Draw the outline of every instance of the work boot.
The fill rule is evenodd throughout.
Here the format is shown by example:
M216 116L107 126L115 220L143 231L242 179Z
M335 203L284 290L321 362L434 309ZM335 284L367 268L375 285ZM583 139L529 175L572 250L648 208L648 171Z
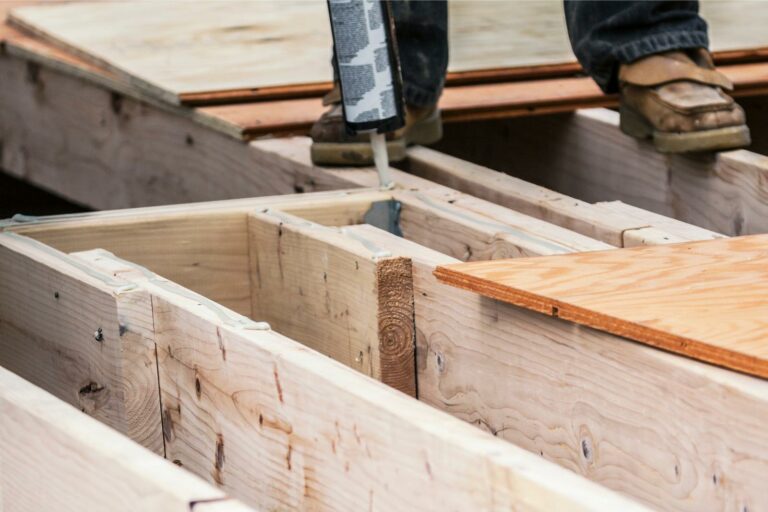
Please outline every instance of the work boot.
M666 153L680 153L724 150L744 147L750 144L750 132L745 123L744 111L723 89L731 91L733 87L729 79L715 69L710 55L706 50L676 51L653 55L619 67L620 95L620 126L623 132L634 137L652 139L658 151Z
M342 111L340 90L336 86L323 100L324 105L332 107L320 117L311 128L310 135L312 139L311 156L313 163L317 165L350 165L355 166L374 165L369 133L351 135L346 131ZM406 147L413 144L427 145L437 142L442 136L442 125L439 111L435 105L419 108L406 105L405 112L405 126L387 135L387 149L390 162L402 161L406 156Z

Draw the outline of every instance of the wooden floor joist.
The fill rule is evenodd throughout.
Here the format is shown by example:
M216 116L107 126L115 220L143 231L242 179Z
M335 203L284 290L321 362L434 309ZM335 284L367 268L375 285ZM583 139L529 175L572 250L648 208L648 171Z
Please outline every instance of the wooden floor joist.
M0 166L17 176L97 209L334 189L326 192L45 218L18 217L0 227L0 363L257 508L458 510L477 509L629 509L636 505L604 489L609 488L655 508L675 510L757 510L768 506L763 490L768 464L768 439L761 420L768 415L768 382L441 285L432 275L438 265L509 257L549 255L715 238L764 230L766 160L747 151L725 153L715 160L657 156L648 145L619 135L614 112L600 110L533 120L523 130L511 119L494 135L475 125L448 129L441 150L478 161L476 165L426 148L412 148L407 173L393 169L396 190L375 190L376 176L370 169L318 168L310 163L307 137L242 141L243 125L258 133L275 132L268 119L238 111L206 110L182 109L135 97L106 78L94 80L38 50L8 44L0 59ZM472 88L492 100L478 114L505 117L522 108L518 89ZM747 92L762 91L755 70L768 76L762 64L741 70ZM541 110L564 108L562 82L550 81L551 95ZM477 105L446 93L459 106L447 116L478 115ZM373 381L369 376L417 396L424 404ZM312 110L305 110L289 130L303 129ZM537 181L548 189L493 171L488 167ZM586 477L597 485L544 462L540 456ZM502 439L495 439L439 411L474 424ZM277 104L283 122L290 120L289 103Z
M0 364L122 433L156 453L163 454L162 432L159 424L157 372L154 345L150 337L152 318L141 314L151 302L149 296L129 283L91 272L88 267L59 257L58 252L39 242L11 233L1 233L0 238Z
M624 136L618 129L618 112L595 108L570 115L530 119L523 126L515 120L470 126L460 132L448 133L442 144L456 156L515 176L587 202L620 201L703 228L731 236L768 233L768 157L745 150L695 156L665 155L656 152L651 144ZM428 178L441 183L436 173L431 173Z
M247 145L194 118L143 103L75 77L13 57L0 56L4 85L0 92L0 134L3 144L0 166L8 172L73 200L100 209L119 208L247 196L254 196L376 185L376 176L369 170L327 169L311 166L306 138L260 140ZM527 121L525 126L498 130L476 129L474 133L448 130L445 145L457 155L532 180L588 202L622 200L726 234L762 232L764 184L768 166L764 157L745 151L722 153L714 168L694 158L657 156L650 146L620 135L611 112L598 110L569 116ZM549 221L573 215L553 201L544 201L542 213L535 199L527 208L514 189L520 185L486 169L487 178L477 179L478 173L465 162L451 171L423 174L430 179ZM613 222L614 214L597 214L581 224L575 221L566 227L615 245L635 245L659 238L659 234L642 230L650 223L627 218ZM420 161L432 166L427 150L412 149L412 171L422 173ZM626 164L642 160L647 163L641 168ZM42 132L34 128L42 124L50 128ZM72 108L76 105L90 105L92 109ZM600 152L588 150L592 146L602 148Z
M376 229L360 226L371 242L413 259L419 399L612 488L623 492L662 510L720 510L731 507L750 510L765 506L764 468L768 467L768 440L761 422L768 413L768 382L667 353L554 318L548 317L438 283L433 273L437 267L458 261Z
M0 366L0 449L2 453L0 468L0 506L5 510L57 510L78 512L111 510L116 512L142 510L178 512L247 512L252 510L241 503L227 498L222 491L157 456L97 421L85 415L13 373ZM37 364L52 368L53 364L40 360Z
M262 323L250 321L136 265L99 250L69 255L50 249L45 253L51 264L90 268L91 277L130 283L151 299L131 312L138 318L148 314L152 321L151 338L157 348L162 428L167 458L222 487L226 492L260 508L314 508L322 510L382 509L436 510L505 509L548 510L552 507L572 509L641 510L638 505L550 463L439 412L272 331ZM36 287L27 304L30 313L40 310L46 290ZM82 335L84 328L59 339L65 344ZM15 241L26 237L5 233L1 237ZM100 344L114 344L117 340L105 337ZM45 326L47 316L38 315ZM136 328L129 322L124 330ZM34 249L39 242L27 242Z
M477 213L481 200L463 202L461 194L434 197L420 193L362 191L233 201L79 215L9 224L6 228L68 250L81 251L105 242L124 254L140 252L119 242L130 232L150 240L146 222L149 217L164 226L166 240L174 240L174 228L184 240L184 219L197 207L196 226L207 226L204 215L238 215L247 223L247 212L263 218L265 206L340 225L345 218L359 224L372 204L389 194L401 203L400 227L409 241L365 224L327 229L328 244L373 248L412 261L416 343L416 366L419 399L598 482L656 507L683 510L717 510L728 504L759 508L763 503L761 484L765 476L757 469L768 463L767 442L759 422L768 412L768 386L766 382L629 342L611 335L531 313L437 283L431 272L438 266L458 260L426 247L448 250L465 260L507 255L555 254L589 249L584 237L510 211L497 219ZM159 357L161 377L166 363L169 391L162 394L166 437L183 436L176 446L178 456L191 457L189 469L229 484L234 479L214 466L219 430L225 429L223 447L227 454L227 437L238 432L227 420L229 407L239 407L240 401L217 412L194 413L191 427L184 407L200 407L224 388L209 379L223 378L224 351L230 359L233 340L255 331L243 330L232 337L219 317L202 307L203 317L223 331L175 309L181 299L171 299L166 288L155 289L155 335L166 336L169 355ZM147 276L101 253L82 255L94 267L111 262L110 271L127 280ZM178 260L179 244L158 244L146 251L161 265ZM318 243L308 224L282 227L299 244ZM181 338L199 348L201 358L176 362ZM165 265L165 270L191 282L195 267ZM504 252L493 249L510 231L517 231ZM296 468L299 447L290 443L291 468ZM200 455L187 445L205 446L207 455ZM278 421L252 405L263 414L263 423ZM245 223L240 234L227 235L240 238L248 231ZM607 248L605 243L593 241L593 248ZM425 223L424 207L434 219ZM282 465L289 448L283 443ZM143 261L151 268L156 264L146 257ZM286 384L280 380L285 400ZM465 250L473 246L474 256Z

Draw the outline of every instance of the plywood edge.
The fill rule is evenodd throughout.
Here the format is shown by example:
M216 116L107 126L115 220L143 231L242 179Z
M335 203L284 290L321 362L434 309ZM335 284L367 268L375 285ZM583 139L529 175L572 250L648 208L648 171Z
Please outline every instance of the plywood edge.
M118 76L120 80L141 90L147 91L147 94L173 106L182 106L178 94L166 90L150 82L125 71L106 60L98 57L89 52L82 50L75 45L66 40L51 34L39 28L34 24L28 23L24 16L24 12L37 10L39 8L34 6L20 7L12 10L8 13L7 22L10 25L34 36L48 44L57 47L86 62L104 69L109 73ZM57 7L61 8L61 4Z
M434 274L440 282L510 304L599 330L694 359L762 378L768 378L768 366L759 358L699 341L633 322L628 321L524 290L502 285L491 280L468 275L460 270L461 264L436 267Z

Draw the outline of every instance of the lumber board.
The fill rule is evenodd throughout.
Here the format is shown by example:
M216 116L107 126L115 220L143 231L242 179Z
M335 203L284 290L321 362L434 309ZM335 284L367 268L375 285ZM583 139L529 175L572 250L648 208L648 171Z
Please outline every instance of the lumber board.
M438 103L445 123L454 124L466 121L528 117L534 115L572 112L576 110L601 107L618 107L617 95L605 95L589 77L563 77L509 82L458 85L446 88ZM267 135L305 134L325 109L317 98L298 98L240 104L202 107L198 110L218 125L227 127L228 132L250 139ZM733 94L736 98L768 94L768 62L726 65L719 69L735 83Z
M572 321L690 357L760 377L768 377L768 346L765 341L767 307L764 299L767 279L768 235L754 235L663 246L646 247L513 261L474 262L443 266L436 270L436 276L443 282L536 311Z
M725 237L725 235L652 212L618 201L597 202L596 206L601 210L615 213L642 221L673 236L682 241L704 240L721 238ZM625 238L629 233L625 233Z
M441 197L430 192L394 191L393 198L400 203L400 215L399 224L405 238L463 261L477 261L524 256L567 253L577 251L604 250L613 247L606 244L558 226L486 201L478 200L464 194L453 194L449 197ZM474 209L464 207L467 201L472 201Z
M3 143L0 167L14 176L42 187L70 200L97 209L109 209L290 193L356 187L355 183L336 173L296 166L289 166L276 156L259 150L194 119L161 109L75 77L13 57L0 54L0 73L3 77L3 86L0 91L0 139Z
M433 274L437 267L458 261L370 226L355 226L358 235L413 261L419 399L613 489L629 495L659 510L754 510L765 506L764 482L768 471L768 436L761 422L768 412L768 383L764 380L723 369L534 312L439 283Z
M283 334L344 364L415 397L413 302L412 281L409 259L392 257L389 253L349 237L341 230L323 226L277 210L269 209L252 213L247 217L250 246L251 317L268 322Z
M196 121L126 97L55 70L35 66L18 58L0 55L0 71L5 78L0 93L0 139L4 143L0 166L15 176L98 210L248 196L257 196L376 185L376 176L371 170L325 169L310 165L307 138L260 140L246 145ZM596 170L593 174L611 176L612 169L629 167L625 164L641 158L647 165L616 182L631 183L632 187L611 186L609 197L586 197L591 201L619 199L649 209L659 204L654 188L665 186L666 177L653 175L653 169L664 165L649 148L619 134L615 126L604 125L604 131L571 124L586 119L581 112L565 123L566 134L580 133L589 140L562 135L562 118L543 132L536 127L539 120L529 120L520 128L502 140L493 139L497 130L481 131L470 125L480 138L463 132L459 138L445 138L452 151L466 146L464 140L483 150L466 157L499 170L508 170L513 161L516 175L521 169L533 171L526 179L551 176L549 168L568 176L579 168ZM694 214L678 218L730 235L738 225L747 233L759 232L764 202L760 193L764 166L761 158L746 151L736 160L728 152L729 166L699 177L705 183L702 190L694 181L682 188L680 180L672 182L677 192L671 198L696 197ZM599 146L621 153L616 157L585 152L594 137L602 140L611 137L612 144ZM540 144L549 137L526 138L528 133L554 134L559 143L544 150ZM615 182L609 178L595 185L591 177L583 187L606 187ZM498 153L497 148L504 148L506 156L490 163L483 159ZM651 202L626 195L632 189L643 191L639 196L654 198ZM581 187L560 190L572 196L581 195ZM672 215L671 208L655 209L662 214ZM694 161L685 175L692 174L698 164ZM515 160L509 159L509 148L514 147ZM572 148L563 156L559 148ZM75 105L90 105L93 109L80 108ZM607 239L581 231L592 238ZM645 182L637 177L651 175ZM477 195L482 186L469 193ZM558 183L545 183L554 189Z
M473 125L471 130L449 134L437 149L446 149L456 156L498 170L587 202L619 201L719 233L731 236L768 233L767 187L768 157L744 150L723 152L716 155L674 156L658 154L651 144L625 136L618 129L618 113L603 109L592 109L565 116L554 116L527 120L524 125L508 120L501 126L492 122L484 126Z
M119 76L121 81L170 103L237 101L323 93L332 77L330 63L331 41L325 6L317 2L226 2L198 2L184 4L183 10L173 3L140 2L103 4L74 3L67 5L21 7L11 11L10 21L51 43ZM449 4L449 36L451 51L449 69L458 81L507 79L578 71L568 40L560 3L551 0L546 2L517 2L512 4L484 1ZM759 54L768 43L761 30L768 13L760 4L742 4L752 14L747 21L719 1L703 2L703 14L710 19L712 45L715 50L725 50L724 58Z
M682 222L675 224L676 234L667 229L673 226L673 220L662 216L651 216L648 212L631 210L618 206L594 205L467 161L424 147L414 147L409 150L409 156L405 167L409 172L469 194L453 202L469 209L488 210L483 199L558 225L617 247L680 242L688 239L681 235L686 231L700 236L703 232Z
M187 469L219 485L227 493L254 507L326 510L442 510L550 510L554 507L573 509L628 510L641 509L637 504L436 410L259 325L233 324L226 321L231 316L213 313L178 288L144 270L114 259L104 251L91 251L77 256L134 281L151 294L159 363L167 456Z
M28 510L55 510L77 512L110 510L119 511L167 511L184 512L204 510L219 512L234 511L246 512L252 509L227 498L223 492L143 448L112 429L85 415L55 397L4 368L0 367L0 449L3 455L0 461L0 506L9 512ZM197 506L204 502L208 504L205 510Z
M740 448L754 456L743 465L760 467L761 445L766 445L760 429L755 436L751 431L765 406L760 404L766 390L752 384L754 380L644 347L645 351L636 352L616 343L627 343L607 334L593 333L604 345L585 348L567 325L553 340L548 335L547 318L541 317L542 323L530 328L528 322L538 322L538 315L511 318L480 307L486 300L469 293L453 290L446 292L446 287L435 282L432 273L436 265L456 260L396 237L399 245L419 247L418 254L404 253L400 247L391 249L393 254L412 257L415 271L414 292L418 346L417 353L420 398L435 406L473 422L536 453L544 453L552 460L583 473L598 481L661 507L671 495L671 503L685 509L689 495L694 506L716 506L729 499L728 503L761 503L755 492L761 474L745 475L725 447L730 433L723 425L723 411L739 420L735 428ZM579 401L568 402L556 409L543 407L537 398L543 394L559 405L563 387L574 386L581 401L600 411L606 403L617 403L634 411L646 410L643 403L652 397L669 396L664 379L670 372L676 376L676 383L686 389L692 409L685 411L695 424L671 433L694 431L692 439L705 446L711 445L702 432L717 432L712 452L701 455L688 445L681 447L673 443L668 452L683 460L676 473L667 465L670 455L655 455L671 444L668 440L659 445L638 443L637 425L642 425L657 436L665 436L670 424L682 428L676 409L667 402L659 405L654 418L634 417L605 420L603 415L584 423L594 433L587 441L588 450L599 446L592 454L594 463L582 463L582 438L575 434L568 405ZM83 232L100 221L159 215L163 210L180 216L189 206L144 208L134 215L130 212L113 212L86 214L33 222L26 229L53 229L58 224L84 223ZM606 388L579 375L597 375L604 371L617 379L628 378L621 373L636 372L641 393L634 395L631 387ZM215 457L200 452L201 442L190 442L196 449L196 471L205 476L217 474L209 467ZM453 372L442 388L434 383L445 371L429 376L435 365L444 367L447 361L450 369L467 368L459 380ZM556 356L559 364L583 364L584 373L555 368L550 376L547 372L550 348ZM235 205L243 209L248 200L214 202L208 209L222 211ZM425 343L445 343L454 350L442 349L438 358L425 349ZM528 380L534 370L542 377L535 393L518 393L516 389L534 389ZM546 432L563 433L539 437L530 434L542 424L562 425ZM703 401L694 394L711 387L719 398L716 402ZM188 370L186 384L188 397L196 396L195 374ZM450 236L471 240L472 231L448 229ZM531 350L530 341L534 337L549 348L540 352ZM729 482L709 489L710 468L719 468L714 474L718 482ZM230 346L220 344L214 328L210 338L220 352L224 345L229 358ZM601 455L605 446L619 446L619 454ZM212 418L211 414L182 414L179 418ZM166 418L178 419L176 410L172 404ZM681 482L662 475L683 474L685 481ZM215 455L217 437L207 445ZM643 461L642 472L633 466L638 460ZM663 486L663 493L653 493L656 485ZM200 361L217 360L200 354ZM444 199L451 208L460 209L448 199ZM477 382L478 376L497 376ZM361 227L344 228L351 234ZM508 384L497 396L495 389ZM316 210L310 210L319 218L325 217ZM386 244L374 239L375 244L387 248ZM516 411L526 411L523 420ZM319 200L306 196L310 204ZM671 358L657 360L658 354ZM454 393L456 386L466 391ZM179 321L181 325L189 327L189 322ZM615 392L620 392L620 398L612 398ZM509 375L510 368L521 368ZM515 340L509 348L507 338ZM209 367L199 363L198 370ZM452 304L455 298L462 307ZM319 194L328 197L338 193ZM750 411L759 411L754 418ZM418 284L426 282L432 288ZM201 389L207 389L201 379Z
M33 238L64 252L82 251L102 247L123 258L147 267L209 298L242 314L251 314L251 297L249 271L248 213L257 208L275 207L297 212L311 220L341 224L362 222L364 214L374 201L390 199L389 194L363 189L356 191L345 191L304 195L278 196L187 205L177 205L56 217L25 218L5 228Z
M163 454L155 349L152 333L152 318L145 310L150 307L149 296L129 283L79 264L65 254L32 239L11 233L0 233L0 364L80 410L108 425L157 453Z

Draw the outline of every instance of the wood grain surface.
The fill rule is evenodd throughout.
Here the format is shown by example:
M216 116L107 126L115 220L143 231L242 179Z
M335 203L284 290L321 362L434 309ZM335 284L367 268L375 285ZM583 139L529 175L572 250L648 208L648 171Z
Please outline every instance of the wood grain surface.
M768 467L768 430L761 428L768 413L768 382L598 331L442 284L433 275L435 268L458 260L370 226L356 226L356 234L413 261L419 399L604 485L629 495L658 510L683 511L761 510L768 506L765 484Z
M455 122L505 118L564 112L596 107L617 107L618 95L605 95L589 77L540 78L523 81L451 86L445 89L439 103L444 122ZM248 139L266 135L304 134L325 109L318 98L297 98L236 104L201 107L197 110L201 116L206 116L211 124ZM768 63L758 63L724 65L718 69L734 82L733 96L740 97L768 94Z
M155 348L151 338L152 318L145 313L150 307L150 296L126 282L79 264L69 256L30 238L3 232L0 236L0 365L90 416L99 420L156 453L163 454Z
M249 322L225 308L212 308L183 288L100 250L77 253L77 257L97 268L132 281L151 294L162 403L166 457L258 510L309 510L318 511L399 510L440 512L453 510L524 511L575 510L647 510L635 502L440 412L257 323Z
M701 360L764 378L768 377L768 303L765 299L768 287L768 234L681 244L513 260L464 263L438 267L434 274L443 282L533 310L592 327Z
M106 510L117 512L145 511L150 512L184 512L204 510L208 512L255 512L243 504L226 498L223 492L138 445L116 431L87 416L50 394L4 368L0 367L0 448L3 454L0 469L0 508L7 511L55 510L65 512L94 512ZM206 503L208 507L199 509L197 503Z
M186 95L193 102L217 101L217 94L225 101L252 97L320 94L333 77L330 65L331 41L325 2L299 1L155 2L76 3L48 6L33 6L14 9L9 17L14 24L121 76L123 80L142 90L172 103L183 102ZM569 45L560 1L555 0L539 1L509 1L449 2L450 69L457 81L505 79L535 75L538 67L543 75L570 73L579 70ZM768 47L768 37L763 29L768 18L768 5L758 2L740 1L738 9L730 2L711 0L703 3L702 12L709 22L713 49L743 58L755 57L755 48ZM740 14L747 10L751 13L747 18Z

